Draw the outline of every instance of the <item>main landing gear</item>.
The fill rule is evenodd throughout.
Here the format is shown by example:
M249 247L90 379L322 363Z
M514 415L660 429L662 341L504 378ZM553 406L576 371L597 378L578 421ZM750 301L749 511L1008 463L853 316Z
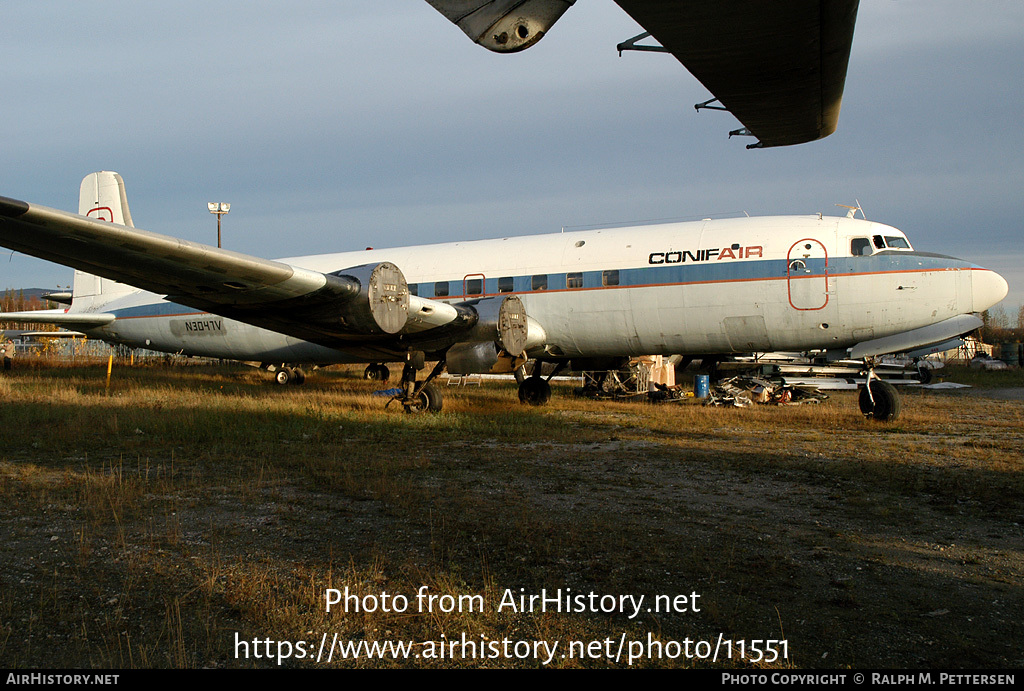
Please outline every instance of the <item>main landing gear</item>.
M444 369L446 365L446 360L443 356L437 363L426 379L421 382L416 381L417 371L424 368L424 358L423 353L410 354L403 368L401 384L401 392L392 399L400 402L407 413L432 412L440 412L443 404L442 390L432 382Z
M522 370L517 370L516 377L520 383L518 395L521 402L533 406L540 406L546 404L551 396L550 380L564 369L567 364L566 361L559 362L554 371L545 379L541 376L543 362L537 359L530 377L522 376Z
M364 371L363 379L386 382L390 379L390 370L386 365L382 363L368 365Z
M274 381L279 384L284 385L288 384L301 385L305 383L305 374L303 370L297 367L293 368L286 366L282 366L272 370L274 373Z

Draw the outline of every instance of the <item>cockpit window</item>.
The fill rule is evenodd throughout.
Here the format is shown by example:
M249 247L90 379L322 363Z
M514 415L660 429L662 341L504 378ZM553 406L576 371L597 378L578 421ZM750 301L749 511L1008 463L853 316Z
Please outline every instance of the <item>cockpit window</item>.
M883 236L879 235L876 235L872 238L875 248L880 250L885 249L885 244Z
M871 254L872 252L870 241L866 238L853 238L851 241L851 254L854 256L866 256Z
M885 240L888 247L892 248L907 249L911 249L909 244L905 238L897 236L885 236Z

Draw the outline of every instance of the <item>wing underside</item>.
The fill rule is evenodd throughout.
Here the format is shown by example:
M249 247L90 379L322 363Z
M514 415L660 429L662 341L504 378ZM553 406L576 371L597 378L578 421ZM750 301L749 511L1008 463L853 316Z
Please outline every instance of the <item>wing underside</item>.
M784 2L765 2L761 0L734 0L730 2L667 2L663 0L617 0L615 1L684 65L716 97L721 106L730 111L764 147L791 145L819 139L833 133L837 126L859 0L788 0Z
M618 45L621 50L653 50L672 53L715 97L702 106L729 111L745 126L730 133L750 135L759 140L749 148L775 147L803 143L829 136L837 127L859 0L685 0L616 0L617 4L662 45L653 46L635 43L646 34ZM512 52L530 47L541 38L575 0L427 0L434 7L464 31L475 42L496 52Z

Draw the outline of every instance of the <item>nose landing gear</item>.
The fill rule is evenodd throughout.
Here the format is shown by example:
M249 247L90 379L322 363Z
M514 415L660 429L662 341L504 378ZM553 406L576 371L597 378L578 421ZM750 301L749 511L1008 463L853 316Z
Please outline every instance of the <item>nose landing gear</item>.
M891 422L897 419L901 413L901 399L895 387L891 384L876 377L872 369L869 369L865 386L860 390L859 401L860 410L866 417L883 422Z

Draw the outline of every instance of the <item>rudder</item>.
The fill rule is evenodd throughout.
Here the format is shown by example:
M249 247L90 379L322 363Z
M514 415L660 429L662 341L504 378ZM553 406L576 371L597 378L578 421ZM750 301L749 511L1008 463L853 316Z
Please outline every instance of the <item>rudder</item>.
M89 174L83 179L80 189L79 214L88 217L134 228L129 208L123 179L118 173L110 171L100 171ZM79 310L88 307L97 302L108 302L110 299L136 291L133 287L84 272L76 270L73 287L73 303Z

